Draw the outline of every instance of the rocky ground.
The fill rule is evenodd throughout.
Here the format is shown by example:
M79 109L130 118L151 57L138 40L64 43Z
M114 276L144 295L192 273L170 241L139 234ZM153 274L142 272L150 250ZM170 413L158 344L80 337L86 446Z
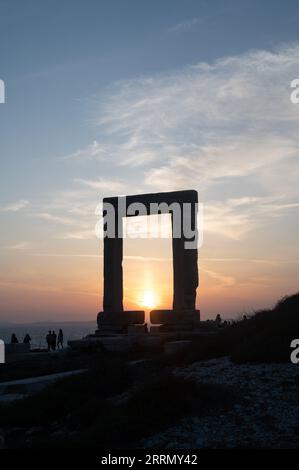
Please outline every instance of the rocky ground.
M189 366L172 369L172 373L187 378L193 379L199 383L219 384L224 386L225 395L230 400L219 403L220 409L216 406L212 409L201 411L199 416L184 417L177 425L169 427L135 443L134 447L150 449L177 449L228 448L240 447L255 448L299 448L299 365L288 364L261 364L251 365L247 364L239 365L233 363L227 358L219 358L211 360L196 362ZM9 426L0 428L0 448L7 446L18 446L19 441L22 445L30 446L35 439L43 436L60 439L78 435L77 431L69 431L66 420L65 426L53 420L53 422L40 426ZM115 405L124 402L130 398L131 388L123 393L111 396L111 400ZM149 361L140 360L131 362L136 376L143 371ZM157 416L157 429L159 429L159 416ZM147 374L151 374L151 369L147 369ZM156 371L157 364L153 364Z
M177 370L176 373L189 377L201 382L217 383L230 386L235 390L239 390L240 401L232 407L234 408L216 415L209 415L202 417L185 418L179 425L171 427L146 439L141 442L141 447L148 448L220 448L243 447L299 448L299 365L287 364L273 364L239 365L234 364L227 358L221 358L202 362L197 362L186 368Z

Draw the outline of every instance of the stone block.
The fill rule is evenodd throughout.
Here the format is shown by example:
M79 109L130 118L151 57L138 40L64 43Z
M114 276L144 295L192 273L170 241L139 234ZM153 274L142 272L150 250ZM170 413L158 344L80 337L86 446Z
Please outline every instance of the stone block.
M137 325L128 325L128 335L131 336L141 336L146 334L145 328L144 325L140 325L136 324Z
M115 336L107 337L103 337L102 336L101 341L103 348L107 351L127 351L131 349L132 347L132 343L128 337L127 335L117 335Z
M128 311L112 312L100 312L97 319L99 331L98 333L102 331L100 330L107 331L123 333L126 333L128 325L137 324L143 324L145 315L143 310L126 310Z
M154 349L162 345L162 339L161 337L157 335L157 336L146 335L141 339L139 344L145 349Z
M150 317L151 323L156 324L167 324L172 325L179 324L183 325L184 324L194 326L200 322L200 310L186 310L182 311L166 310L152 310L150 313Z
M173 355L180 354L188 350L192 344L192 341L188 340L179 340L181 341L176 341L166 342L164 345L164 350L165 354L169 355Z
M155 335L160 334L160 325L151 325L149 333L151 335Z
M28 343L6 343L5 346L5 355L8 356L13 356L22 355L30 352L30 344Z

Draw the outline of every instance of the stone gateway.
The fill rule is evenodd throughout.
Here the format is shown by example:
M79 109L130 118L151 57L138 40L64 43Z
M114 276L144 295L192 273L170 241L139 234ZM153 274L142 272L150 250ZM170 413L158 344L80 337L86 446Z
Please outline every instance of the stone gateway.
M198 250L197 246L198 232L197 225L198 195L195 190L169 192L104 198L103 203L103 213L104 221L107 214L108 207L113 208L113 234L108 230L107 223L104 223L104 284L103 311L98 314L98 335L126 333L129 325L144 323L145 311L123 311L123 229L122 221L124 217L135 217L136 213L128 209L134 205L142 204L145 209L146 215L152 215L153 204L158 209L158 213L170 213L172 228L173 276L173 310L154 310L149 314L152 324L159 324L166 330L186 330L193 329L200 322L200 312L196 308L196 292L198 285ZM179 208L182 217L178 218L174 208ZM192 227L187 232L184 227Z

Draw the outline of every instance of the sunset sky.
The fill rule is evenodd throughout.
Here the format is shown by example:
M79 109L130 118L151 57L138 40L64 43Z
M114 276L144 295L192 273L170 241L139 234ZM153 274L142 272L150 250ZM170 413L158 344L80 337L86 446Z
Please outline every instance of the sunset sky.
M247 311L271 305L281 296L299 291L299 104L290 102L291 81L299 77L299 10L297 0L274 1L124 0L45 0L0 0L0 77L6 84L6 104L0 104L1 191L0 196L0 321L93 320L102 306L102 241L96 238L97 206L105 196L196 188L204 211L203 245L199 252L200 285L196 301L204 319L214 317L218 313L230 318ZM170 309L172 296L171 240L124 240L124 299L126 308L140 308L146 291L154 296L156 306Z

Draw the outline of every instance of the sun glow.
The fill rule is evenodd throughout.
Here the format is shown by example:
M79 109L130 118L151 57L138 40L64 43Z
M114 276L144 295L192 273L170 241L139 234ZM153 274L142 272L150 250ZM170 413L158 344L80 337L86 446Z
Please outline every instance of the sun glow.
M157 304L157 300L155 297L154 293L151 291L147 290L146 292L145 290L141 296L140 305L145 308L151 309L155 307Z

